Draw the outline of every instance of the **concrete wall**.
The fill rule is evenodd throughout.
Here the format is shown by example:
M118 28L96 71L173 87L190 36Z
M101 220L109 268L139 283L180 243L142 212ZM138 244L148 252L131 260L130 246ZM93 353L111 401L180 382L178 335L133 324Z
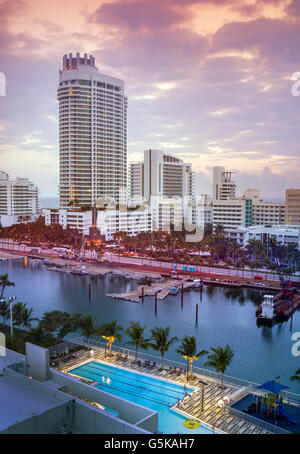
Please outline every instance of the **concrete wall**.
M3 434L38 434L57 433L59 426L65 423L69 424L73 424L73 414L74 410L73 406L73 402L64 402L59 405L40 414L35 415L19 423L13 425L0 433Z
M28 375L35 379L43 382L49 378L49 350L27 342L25 344L26 354L26 358L28 370Z
M75 413L74 424L75 428L81 432L92 434L102 433L107 434L148 434L149 432L133 425L125 422L116 417L105 414L105 412L92 407L84 402L76 401L75 406Z
M63 386L67 386L68 390L91 401L97 402L101 405L118 413L119 419L130 424L137 425L142 429L155 433L158 429L158 414L154 411L128 401L83 383L74 377L68 376L58 371L51 369L51 378ZM111 418L111 415L105 413L107 418ZM124 432L116 432L120 434Z

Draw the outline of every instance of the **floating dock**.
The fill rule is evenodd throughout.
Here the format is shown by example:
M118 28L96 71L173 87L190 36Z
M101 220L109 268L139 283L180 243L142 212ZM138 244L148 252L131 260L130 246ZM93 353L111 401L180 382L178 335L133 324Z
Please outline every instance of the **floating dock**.
M122 299L138 303L142 296L154 296L156 293L158 299L163 300L169 295L171 288L177 286L180 292L182 285L184 290L190 288L194 285L194 281L192 281L188 278L184 278L182 279L170 279L165 282L161 283L154 283L149 286L145 285L139 285L136 290L124 293L118 294L106 294L106 296L114 298Z

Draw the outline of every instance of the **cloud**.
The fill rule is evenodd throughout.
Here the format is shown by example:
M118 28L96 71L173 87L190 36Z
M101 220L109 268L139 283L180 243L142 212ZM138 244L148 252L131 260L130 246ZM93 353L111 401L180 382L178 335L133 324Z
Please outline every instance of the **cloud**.
M300 33L298 2L263 0L240 2L233 0L183 0L168 0L85 1L73 0L53 0L48 4L31 0L0 1L0 14L2 21L0 33L1 69L7 76L7 97L1 97L0 125L4 125L0 139L1 159L5 156L9 174L17 169L22 177L22 160L24 164L23 173L40 185L43 191L48 191L50 187L44 174L39 176L38 167L25 164L25 156L44 168L49 165L52 172L57 172L58 160L58 103L56 97L58 74L63 54L76 51L93 53L100 72L114 75L125 80L125 88L129 98L128 119L128 142L129 158L141 157L143 149L165 147L169 152L190 161L205 181L205 186L210 192L211 167L219 163L239 171L242 183L261 185L263 192L281 194L283 186L291 182L297 187L296 174L300 172L299 145L300 98L291 96L291 75L299 71L298 44ZM32 135L32 131L44 131L39 135ZM52 173L53 181L58 178L58 173ZM280 184L274 184L276 175Z
M94 22L132 31L149 30L153 33L157 30L161 30L179 23L180 23L189 16L187 14L183 8L177 9L172 8L171 2L165 1L156 2L158 1L138 0L140 1L118 1L111 3L103 3L95 12L90 15L89 19Z

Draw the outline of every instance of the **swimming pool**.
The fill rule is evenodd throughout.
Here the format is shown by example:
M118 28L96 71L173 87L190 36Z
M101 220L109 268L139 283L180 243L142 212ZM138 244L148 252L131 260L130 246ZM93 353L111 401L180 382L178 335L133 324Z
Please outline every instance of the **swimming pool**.
M186 417L174 412L171 407L180 399L185 396L184 386L139 373L133 372L126 369L113 366L96 361L91 361L69 371L71 373L80 377L96 381L98 383L95 387L109 393L158 412L158 427L159 431L167 434L180 433L190 433L190 430L185 428L183 424ZM213 434L212 430L202 425L199 429L194 430L193 433L197 434ZM193 392L193 388L187 387L186 390L189 394Z

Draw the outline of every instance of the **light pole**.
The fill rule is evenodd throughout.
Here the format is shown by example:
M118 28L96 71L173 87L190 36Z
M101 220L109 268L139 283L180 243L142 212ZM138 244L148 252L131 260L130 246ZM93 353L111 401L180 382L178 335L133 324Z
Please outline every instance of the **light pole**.
M10 330L11 340L11 344L13 341L13 319L12 312L13 302L16 298L15 296L13 297L11 297L6 300L9 302L10 306Z

